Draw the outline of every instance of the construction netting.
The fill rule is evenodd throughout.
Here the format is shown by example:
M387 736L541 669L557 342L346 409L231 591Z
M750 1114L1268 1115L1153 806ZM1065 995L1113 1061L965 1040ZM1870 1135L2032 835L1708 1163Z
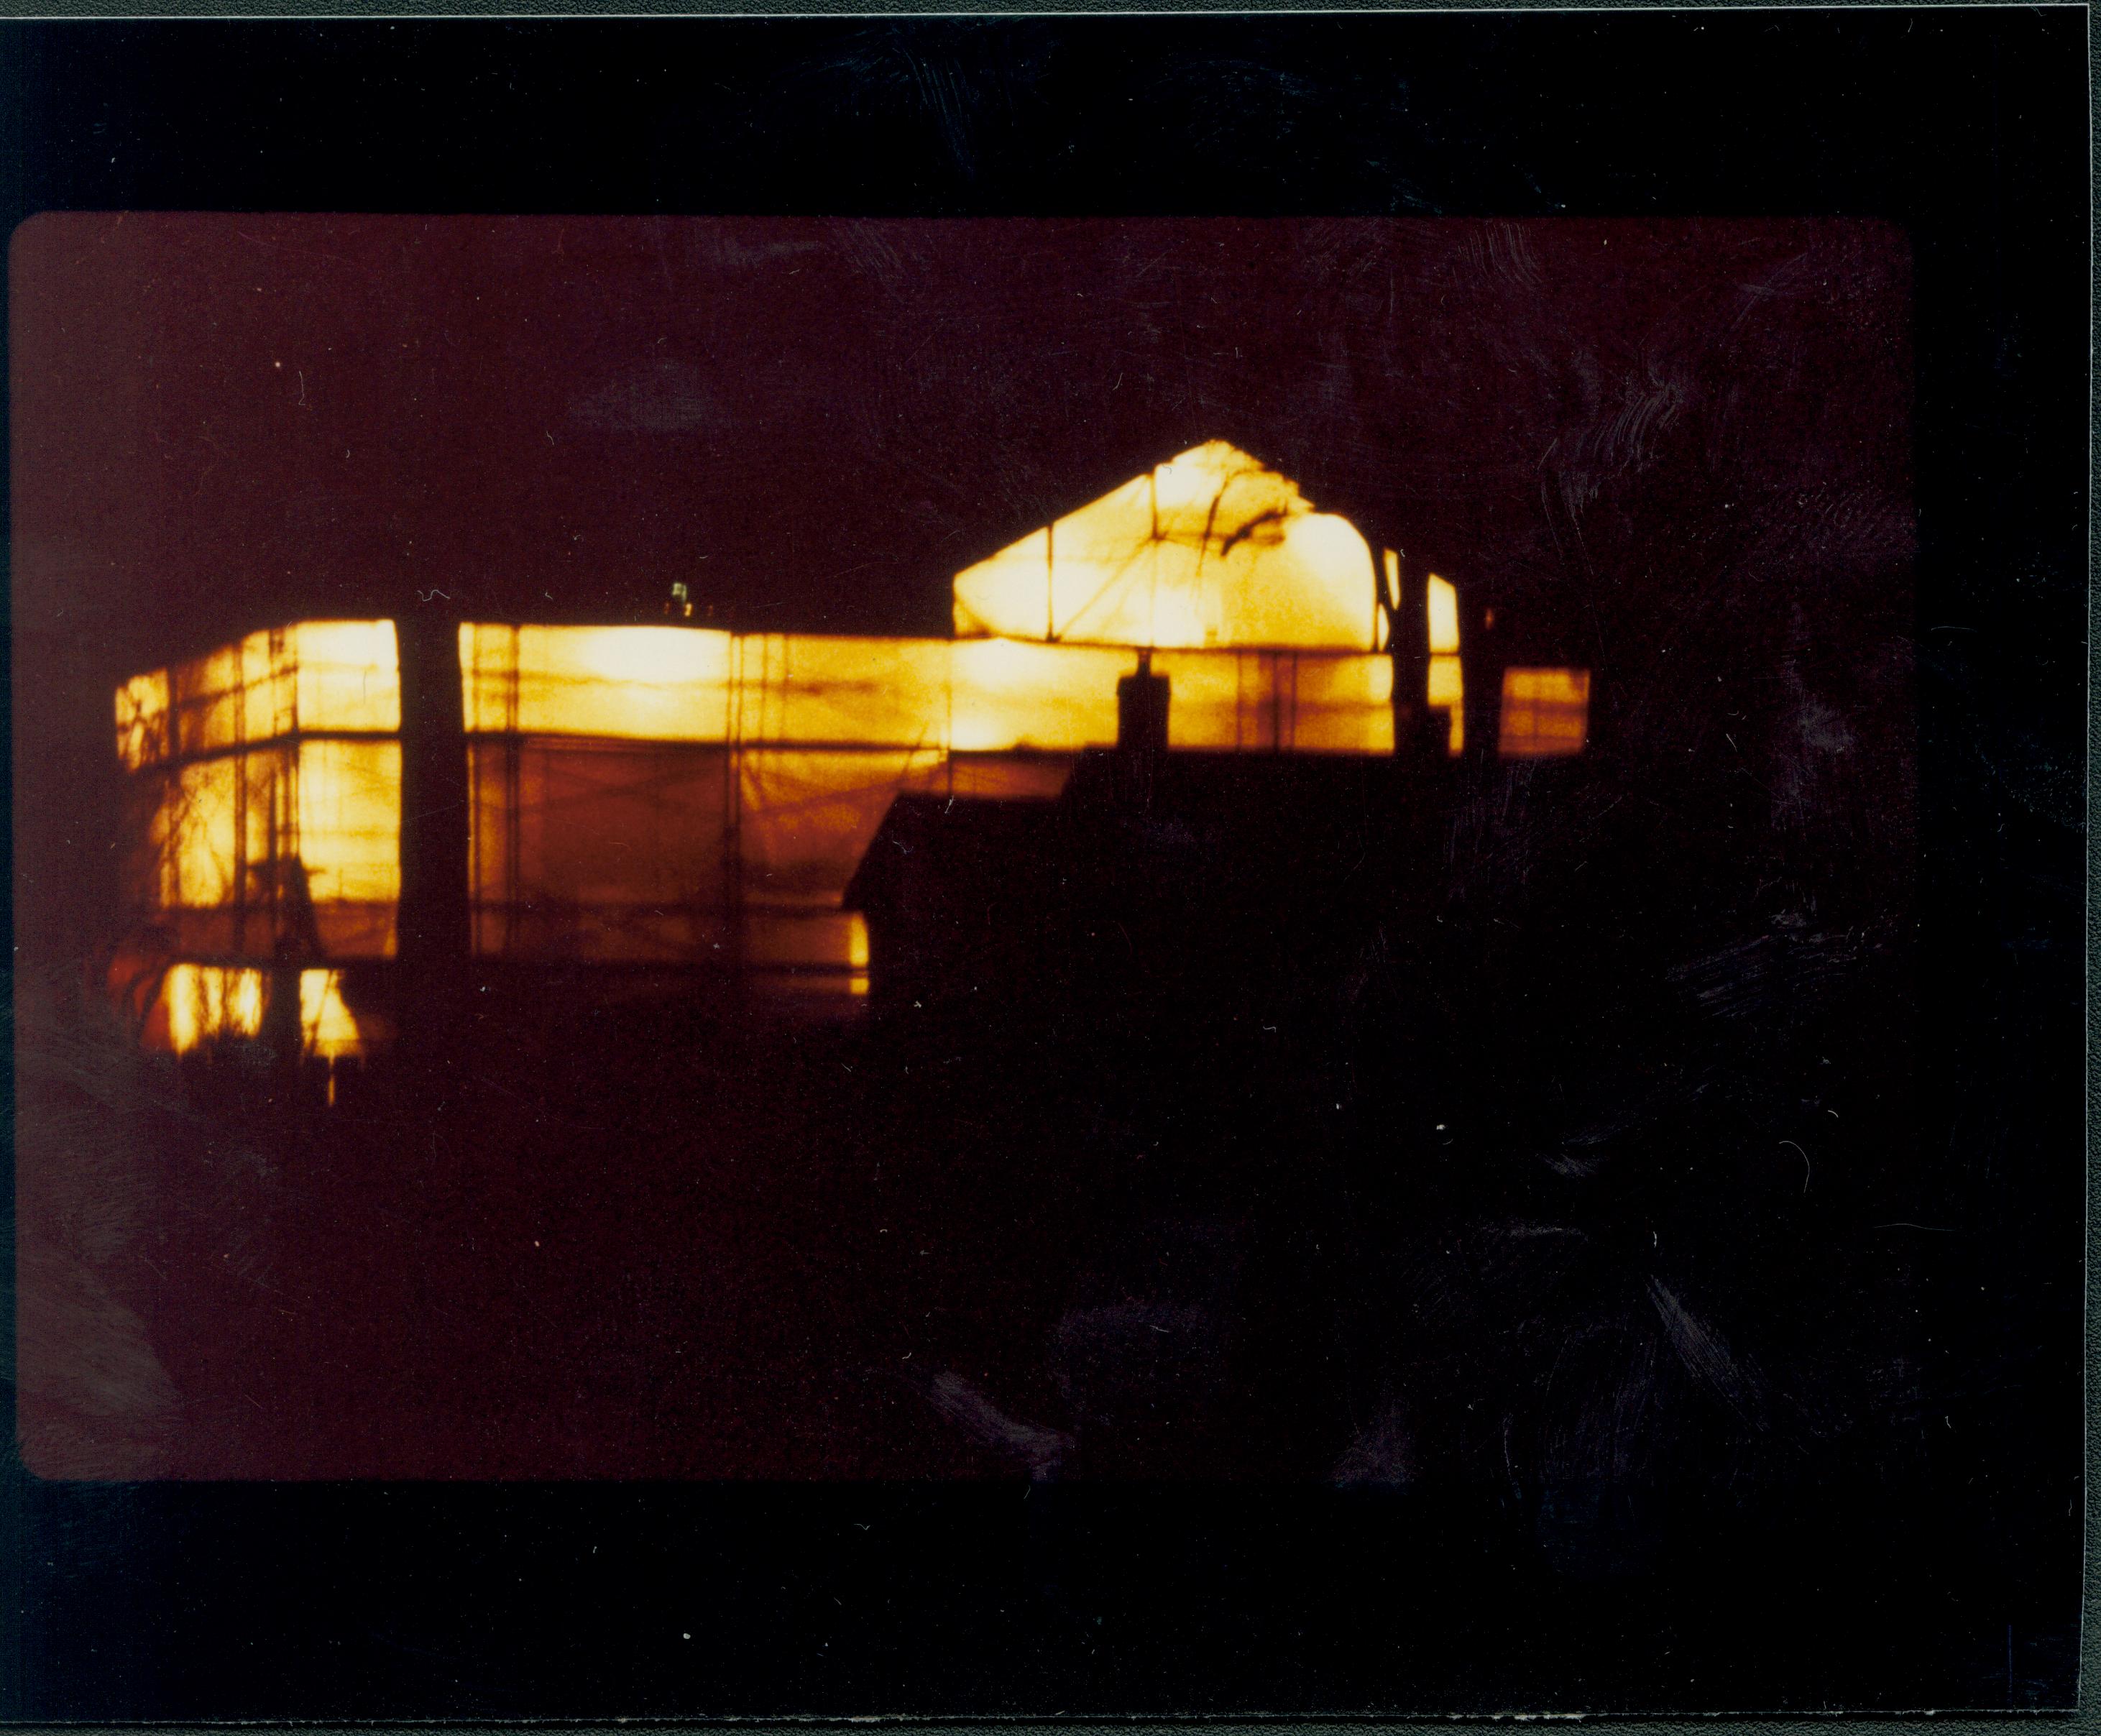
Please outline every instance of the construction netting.
M1315 510L1289 480L1222 441L1183 454L956 577L954 640L736 633L688 627L468 624L460 628L472 947L486 959L686 966L717 963L765 987L850 995L865 989L866 934L840 899L890 805L900 793L1052 798L1083 751L1116 742L1118 683L1145 656L1169 683L1170 749L1383 755L1394 749L1393 661L1383 650L1389 617L1404 601L1424 611L1427 706L1448 713L1451 751L1462 747L1464 699L1457 592L1434 574L1404 600L1397 556L1373 554L1352 525ZM116 693L116 748L128 777L125 884L133 909L135 1003L149 1040L179 1049L294 1021L313 1053L354 1052L360 1028L338 987L338 968L393 954L400 883L401 690L391 622L302 622L127 680ZM1587 736L1588 672L1547 667L1504 672L1499 749L1508 758L1577 753Z
M958 574L954 585L955 631L959 637L984 635L1047 641L1185 649L1230 645L1372 651L1378 646L1380 601L1369 547L1347 519L1316 512L1290 480L1229 444L1214 441L1180 454Z
M1426 702L1430 711L1444 711L1449 720L1449 752L1456 756L1464 747L1464 684L1457 592L1451 582L1431 574L1423 587L1429 658L1426 679Z
M259 1021L264 994L241 967L299 960L320 971L299 992L314 1003L306 1024L312 1043L342 1047L346 1019L323 962L379 959L392 954L399 885L400 692L393 626L386 622L302 622L127 680L116 695L117 751L127 771L122 882L132 919L124 985L150 1041L185 1048L220 1030L239 1032L250 1010Z
M366 1046L365 1032L343 999L339 972L321 968L278 973L250 967L226 967L178 962L167 968L148 1003L144 1037L148 1047L185 1053L215 1038L260 1038L265 1034L281 983L290 989L289 1015L303 1052L325 1060L361 1053Z
M1590 679L1589 671L1563 667L1524 668L1511 666L1504 671L1500 717L1499 754L1505 758L1568 757L1582 752L1587 737Z
M893 799L902 792L1046 797L1057 794L1080 751L1116 740L1117 681L1136 665L1130 651L1086 645L726 633L679 627L569 627L475 624L461 640L474 817L471 859L476 946L487 956L641 962L714 958L782 988L865 989L866 947L859 916L838 908L845 888ZM1215 650L1159 653L1152 666L1173 682L1170 746L1376 754L1391 751L1391 660L1370 654Z

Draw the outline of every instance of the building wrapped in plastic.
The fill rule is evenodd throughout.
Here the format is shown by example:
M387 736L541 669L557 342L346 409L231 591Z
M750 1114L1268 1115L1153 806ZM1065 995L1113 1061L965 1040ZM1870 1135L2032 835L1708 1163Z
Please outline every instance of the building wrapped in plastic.
M1171 688L1168 747L1265 753L1389 755L1396 746L1396 662L1385 640L1399 578L1346 520L1316 512L1285 477L1216 442L1183 455L957 576L953 640L737 633L692 627L471 622L459 627L471 954L492 965L574 964L716 972L756 993L851 999L866 990L866 933L840 899L892 801L901 794L1054 797L1083 751L1117 742L1118 683L1144 655ZM391 622L300 622L126 681L117 693L117 748L126 774L126 883L132 936L117 984L150 1046L185 1051L219 1036L270 1036L324 1056L357 1052L383 1038L384 1014L347 987L396 954L403 824L401 680ZM1506 671L1501 751L1565 754L1581 749L1589 691L1582 671ZM1426 584L1428 666L1422 702L1449 711L1454 751L1462 736L1457 617L1449 585Z

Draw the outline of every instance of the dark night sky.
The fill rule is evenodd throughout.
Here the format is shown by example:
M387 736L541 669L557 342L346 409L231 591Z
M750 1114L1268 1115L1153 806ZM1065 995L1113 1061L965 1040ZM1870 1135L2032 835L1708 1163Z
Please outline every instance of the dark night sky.
M18 232L11 256L21 918L33 931L38 876L73 893L106 861L106 757L107 688L128 671L287 618L449 607L470 618L648 619L672 578L688 578L739 627L944 633L953 571L1157 460L1210 436L1232 439L1297 477L1316 502L1449 573L1616 684L1602 716L1639 701L1652 724L1701 733L1714 682L1694 669L1801 653L1806 610L1848 657L1909 630L1908 254L1895 229L1873 224L499 219L140 215L46 216Z

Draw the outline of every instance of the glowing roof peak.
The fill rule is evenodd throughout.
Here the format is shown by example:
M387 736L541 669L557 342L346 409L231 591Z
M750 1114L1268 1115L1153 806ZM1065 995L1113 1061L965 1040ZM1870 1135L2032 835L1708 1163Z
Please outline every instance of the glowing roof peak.
M1182 453L957 575L953 590L957 635L1162 648L1248 647L1369 650L1377 645L1377 588L1370 550L1348 520L1316 511L1292 480L1227 442L1214 440Z

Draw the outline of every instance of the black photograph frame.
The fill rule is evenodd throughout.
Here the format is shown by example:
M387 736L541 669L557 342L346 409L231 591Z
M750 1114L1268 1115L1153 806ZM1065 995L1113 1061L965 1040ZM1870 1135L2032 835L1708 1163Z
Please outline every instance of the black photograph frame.
M61 1484L7 1467L0 1714L14 1721L1438 1715L1546 1711L1620 1714L2066 1708L2077 1692L2082 1578L2087 476L2088 26L2081 8L1935 8L980 18L9 22L0 25L0 81L11 131L0 214L130 210L997 215L1844 216L1899 225L1913 259L1920 736L1919 994L1928 1199L1961 1198L1975 1213L1935 1273L1942 1387L1962 1401L1922 1510L1885 1490L1809 1490L1787 1535L1718 1537L1704 1572L1626 1588L1528 1579L1464 1513L1370 1490L1064 1486ZM827 69L832 108L815 113L810 68Z

